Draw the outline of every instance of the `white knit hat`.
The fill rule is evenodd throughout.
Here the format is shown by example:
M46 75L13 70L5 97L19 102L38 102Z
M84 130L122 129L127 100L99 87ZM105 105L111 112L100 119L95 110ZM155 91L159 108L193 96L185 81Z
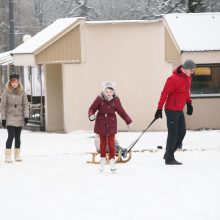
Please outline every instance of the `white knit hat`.
M108 88L113 89L111 90L115 90L115 82L107 81L102 83L103 91Z

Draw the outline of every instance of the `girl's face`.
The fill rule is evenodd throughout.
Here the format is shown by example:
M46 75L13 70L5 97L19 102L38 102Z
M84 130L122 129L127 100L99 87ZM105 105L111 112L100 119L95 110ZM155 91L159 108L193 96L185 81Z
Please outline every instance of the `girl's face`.
M18 86L18 80L17 79L14 79L10 80L10 83L13 88L17 88Z
M107 98L112 98L114 93L114 91L110 89L106 88L108 89L105 89L104 94Z

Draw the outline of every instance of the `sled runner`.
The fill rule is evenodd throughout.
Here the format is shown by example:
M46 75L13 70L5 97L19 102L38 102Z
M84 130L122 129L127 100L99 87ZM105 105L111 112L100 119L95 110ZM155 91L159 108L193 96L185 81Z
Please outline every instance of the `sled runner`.
M117 154L116 152L115 159L116 163L124 163L128 162L131 158L131 152L128 153L125 158L122 156L122 152L120 150ZM97 152L88 152L90 153L86 153L92 156L91 160L88 160L87 163L98 164L100 163L99 158L100 160L99 153ZM106 162L108 165L109 161L109 155L110 154L106 153Z
M115 159L116 163L124 163L128 162L131 158L131 152L127 153L127 149L123 148L119 145L119 143L115 137ZM86 153L92 156L92 159L88 161L86 162L89 163L99 164L99 158L100 146L99 137L100 136L96 135L94 140L95 142L96 152L94 152ZM107 145L106 160L107 165L109 162L108 146Z
M124 158L121 154L121 152L118 156L117 153L115 157L116 163L125 163L131 160L132 154L139 153L146 153L144 152L152 153L156 153L162 149L160 146L160 148L156 147L158 148L152 149L147 148L136 150L135 150L128 152L126 158ZM92 156L91 160L87 161L87 163L99 164L100 160L99 162L100 156L99 158L99 153L95 152L88 152L90 153L85 153ZM107 152L106 158L106 162L107 164L109 163L108 154Z

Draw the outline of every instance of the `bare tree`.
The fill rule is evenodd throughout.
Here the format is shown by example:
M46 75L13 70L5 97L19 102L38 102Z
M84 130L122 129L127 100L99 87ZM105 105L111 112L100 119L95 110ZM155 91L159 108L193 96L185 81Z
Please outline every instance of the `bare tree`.
M220 1L218 0L188 0L188 12L196 13L199 12L216 12L220 11Z
M9 36L9 20L8 13L9 15L8 1L6 0L1 0L0 3L0 51L4 52L5 51L9 50L9 40L8 42Z

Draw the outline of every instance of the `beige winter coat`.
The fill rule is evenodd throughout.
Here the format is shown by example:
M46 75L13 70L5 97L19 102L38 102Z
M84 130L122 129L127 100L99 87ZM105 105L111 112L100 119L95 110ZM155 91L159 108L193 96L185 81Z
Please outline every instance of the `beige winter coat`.
M24 126L24 118L29 118L29 108L27 96L23 88L21 83L19 82L18 86L15 90L11 85L9 81L6 85L5 91L3 93L1 97L1 118L2 120L6 120L6 125L9 126L21 127Z

